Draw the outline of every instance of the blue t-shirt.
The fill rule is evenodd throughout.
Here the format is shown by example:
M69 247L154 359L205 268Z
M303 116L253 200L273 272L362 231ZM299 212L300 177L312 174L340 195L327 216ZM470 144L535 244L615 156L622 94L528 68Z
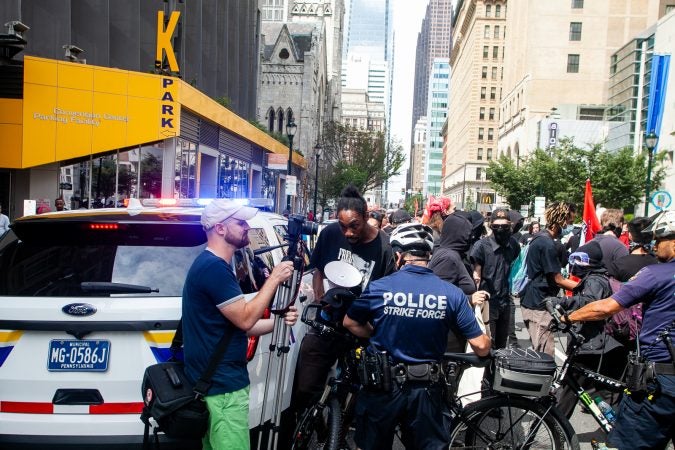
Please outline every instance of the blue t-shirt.
M360 298L354 301L347 313L350 318L362 324L369 322L374 326L374 332L370 339L371 346L378 350L386 350L396 362L411 363L419 363L439 360L446 351L448 331L455 326L466 338L471 339L480 336L482 332L476 320L466 295L457 287L439 278L428 268L418 266L406 265L400 271L370 283Z
M643 322L639 337L641 352L649 360L655 362L671 362L671 357L663 340L653 346L658 334L670 326L675 319L675 258L667 263L655 264L644 267L616 293L610 297L616 300L622 307L626 308L643 301ZM674 332L671 326L670 334L671 340L675 341Z
M183 292L182 311L182 325L183 331L185 371L188 378L194 382L201 376L207 367L212 354L227 328L231 329L232 337L223 357L212 379L212 385L208 393L212 395L233 392L249 385L246 356L248 339L245 332L235 326L220 312L219 308L244 298L242 292L230 265L206 249L196 258L188 272Z

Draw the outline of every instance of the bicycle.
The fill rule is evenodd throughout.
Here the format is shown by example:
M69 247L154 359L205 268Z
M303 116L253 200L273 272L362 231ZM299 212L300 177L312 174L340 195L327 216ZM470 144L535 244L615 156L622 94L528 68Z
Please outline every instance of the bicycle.
M469 367L486 367L500 358L497 352L489 357L481 358L474 354L458 353L445 353L442 363L442 379L445 384L445 394L443 399L450 413L450 448L533 449L579 449L578 441L569 422L555 407L555 398L548 390L547 386L537 387L537 392L547 391L547 395L535 397L512 392L502 392L494 389L483 391L487 397L466 406L462 406L462 398L456 395L463 371ZM354 447L348 436L356 397L360 386L357 375L354 351L345 353L338 361L338 376L329 380L320 399L303 415L295 431L292 448L301 450L322 448L334 450ZM310 305L303 313L302 321L322 333L342 336L355 342L353 337L340 332L334 327L321 321L319 314L320 305ZM495 388L500 389L507 378L501 377ZM549 382L554 378L552 373L548 376Z
M594 419L605 433L609 433L612 428L611 424L587 392L577 381L574 374L584 376L593 381L595 385L599 385L613 392L621 393L627 390L627 385L620 381L606 376L575 363L575 358L579 353L585 338L577 332L568 324L562 323L561 318L566 312L560 310L561 306L554 307L551 301L547 299L546 308L553 318L554 327L568 334L571 339L567 351L567 357L560 369L552 385L552 391L559 389L563 384L567 384L576 394L578 401L587 408Z
M355 352L360 346L358 339L338 325L322 320L320 313L321 305L311 304L304 308L301 320L324 336L335 337L345 348L338 359L336 376L329 379L320 398L302 415L294 432L291 449L295 450L318 449L334 450L351 447L347 443L347 436L351 422L356 394L360 387L356 366Z

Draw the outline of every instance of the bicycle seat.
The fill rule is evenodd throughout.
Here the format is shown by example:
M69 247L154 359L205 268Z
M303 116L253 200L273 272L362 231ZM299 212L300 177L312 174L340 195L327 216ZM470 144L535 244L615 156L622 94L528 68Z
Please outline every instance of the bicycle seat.
M446 352L443 357L443 361L449 361L458 362L470 365L476 367L487 367L492 360L491 356L480 357L474 353L458 353Z

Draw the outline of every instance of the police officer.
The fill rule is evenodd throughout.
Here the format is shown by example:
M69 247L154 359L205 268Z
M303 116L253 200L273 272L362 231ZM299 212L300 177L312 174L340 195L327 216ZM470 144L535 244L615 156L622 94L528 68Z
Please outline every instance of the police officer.
M661 264L650 265L643 268L616 293L605 299L590 303L562 318L566 322L589 321L601 320L643 301L643 322L639 337L640 352L647 366L652 366L654 375L647 373L641 381L642 389L631 388L631 395L625 395L621 402L617 419L609 436L609 443L621 449L664 449L675 436L675 425L673 421L675 414L675 351L672 344L675 322L675 211L667 211L656 217L651 226L643 230L651 234L655 240L655 253Z
M370 345L360 360L371 362L375 359L380 363L374 370L382 375L385 382L387 369L391 375L390 383L365 384L358 397L355 414L356 431L355 440L358 447L364 450L377 449L391 449L396 426L400 423L403 442L407 448L447 448L449 427L445 420L438 364L445 351L448 333L452 327L464 334L474 351L481 356L488 355L491 340L481 331L466 296L460 289L436 276L427 266L433 247L432 229L418 223L396 229L392 235L392 241L396 240L402 249L399 259L402 266L399 271L372 282L349 309L343 323L356 336L370 339ZM374 369L372 363L366 369Z

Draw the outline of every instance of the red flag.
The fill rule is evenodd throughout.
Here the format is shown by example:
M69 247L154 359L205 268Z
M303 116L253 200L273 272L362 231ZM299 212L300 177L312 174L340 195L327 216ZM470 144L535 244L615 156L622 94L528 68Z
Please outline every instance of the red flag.
M592 240L596 233L602 228L597 217L594 204L590 179L586 180L584 201L583 218L583 223L581 233L581 240L580 245L582 245L586 242Z

